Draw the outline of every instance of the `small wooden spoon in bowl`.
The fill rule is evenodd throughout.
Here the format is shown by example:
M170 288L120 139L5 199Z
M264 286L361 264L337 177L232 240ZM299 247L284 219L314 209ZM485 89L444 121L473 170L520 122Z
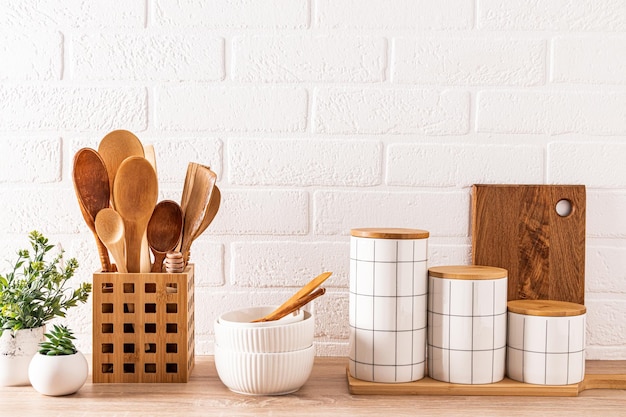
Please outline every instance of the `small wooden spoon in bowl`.
M325 288L318 288L326 279L332 275L332 272L324 272L313 279L280 306L265 316L251 322L264 322L277 320L305 305L309 302L325 293Z
M147 237L148 243L154 255L154 262L150 272L161 272L166 253L176 248L180 240L183 226L183 217L181 208L179 204L170 200L165 200L158 203L155 207L147 227Z

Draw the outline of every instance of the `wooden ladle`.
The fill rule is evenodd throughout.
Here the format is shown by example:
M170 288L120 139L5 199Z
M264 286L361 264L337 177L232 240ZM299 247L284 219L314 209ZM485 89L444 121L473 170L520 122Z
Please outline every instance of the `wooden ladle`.
M98 236L95 227L95 218L99 211L105 208L109 207L110 191L107 169L101 157L94 149L88 148L82 148L75 154L73 162L73 172L72 176L75 191L81 212L85 221L95 237L101 264L102 272L109 272L111 268L108 252L106 248Z
M147 225L150 219L158 197L158 186L156 174L150 163L143 157L136 156L125 159L120 165L115 178L113 195L117 210L124 220L127 260L127 268L129 272L150 272L149 262L147 270L141 267L142 247L142 240L146 232Z
M280 306L270 313L263 317L255 320L252 322L264 322L277 320L296 310L316 298L324 294L325 289L321 288L317 289L326 279L332 275L332 272L324 272L313 279Z
M133 156L137 156L144 157L144 149L142 144L138 138L132 132L125 130L114 130L106 135L99 144L98 151L102 158L106 167L108 174L110 191L113 191L114 185L114 181L121 163L127 158ZM112 204L115 208L115 200L113 195L111 195Z
M158 203L155 207L147 227L147 237L148 243L154 255L154 262L150 272L161 272L166 253L176 248L180 240L183 226L183 217L181 208L179 204L170 200L165 200Z
M118 272L127 273L125 249L125 239L124 222L120 215L112 208L105 208L98 213L95 219L95 227L98 235L115 260Z

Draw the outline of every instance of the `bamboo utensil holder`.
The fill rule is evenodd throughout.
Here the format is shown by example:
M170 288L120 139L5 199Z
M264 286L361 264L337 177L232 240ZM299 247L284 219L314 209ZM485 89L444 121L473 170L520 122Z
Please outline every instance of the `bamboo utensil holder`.
M194 264L189 264L182 273L105 273L97 272L93 274L93 383L163 383L188 382L194 363Z

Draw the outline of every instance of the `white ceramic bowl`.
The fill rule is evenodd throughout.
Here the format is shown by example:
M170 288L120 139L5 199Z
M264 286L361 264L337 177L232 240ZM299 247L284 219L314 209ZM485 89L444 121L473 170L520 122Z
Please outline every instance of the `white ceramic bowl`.
M304 317L302 308L278 320L273 321L252 323L252 321L265 316L275 310L279 306L259 306L257 307L250 307L227 312L219 316L218 320L221 324L233 327L255 328L264 327L270 327L301 321Z
M313 365L315 354L315 346L310 346L304 349L289 352L269 353L261 353L239 352L224 348L215 344L215 363L219 378L233 392L251 395L280 395L294 392L301 388L309 378Z
M219 319L214 322L215 340L215 344L220 346L225 349L241 352L272 353L277 352L286 352L300 350L304 349L312 345L314 336L314 317L308 312L303 312L303 320L284 324L280 323L276 323L272 326L251 327L240 327L223 324Z

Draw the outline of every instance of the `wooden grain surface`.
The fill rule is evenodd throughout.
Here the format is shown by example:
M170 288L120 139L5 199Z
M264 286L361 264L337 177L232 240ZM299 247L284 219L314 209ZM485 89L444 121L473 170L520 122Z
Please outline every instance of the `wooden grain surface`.
M509 312L525 315L551 317L568 317L581 315L586 313L586 308L584 305L562 301L546 300L512 300L507 303L507 308Z
M196 364L189 382L177 384L93 384L89 382L76 394L64 397L47 397L39 394L30 387L10 387L0 388L1 415L14 417L29 416L63 417L82 416L320 416L330 415L337 416L505 416L510 417L533 416L560 417L568 416L611 417L623 416L626 409L626 391L599 389L584 391L577 397L531 397L423 396L350 395L346 375L347 358L317 358L310 379L298 392L284 396L246 396L230 392L218 379L212 356L196 357ZM626 361L607 362L587 361L588 373L626 373Z
M507 269L509 273L508 299L549 299L584 304L585 234L586 193L584 186L574 185L474 185L472 200L472 264L494 266ZM573 208L571 215L561 217L556 210L557 202L563 199L570 200Z

